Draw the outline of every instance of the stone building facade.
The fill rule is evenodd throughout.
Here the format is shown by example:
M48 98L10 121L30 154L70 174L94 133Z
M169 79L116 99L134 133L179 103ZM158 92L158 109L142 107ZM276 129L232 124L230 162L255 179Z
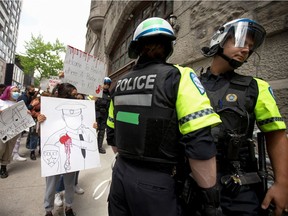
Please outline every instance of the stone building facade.
M169 62L191 67L199 74L200 68L204 68L208 66L211 59L204 58L200 51L202 47L208 46L212 35L217 29L222 24L233 19L244 17L254 19L263 25L267 32L267 37L264 44L259 52L259 55L253 54L243 66L237 70L240 73L259 77L269 82L272 87L281 112L288 126L288 71L286 67L288 67L288 1L282 1L181 1L177 0L173 1L132 1L128 0L114 1L96 1L92 0L90 14L87 24L86 44L85 51L102 59L108 66L107 74L113 81L114 85L120 75L126 72L135 64L134 60L128 58L127 50L135 29L140 22L149 17L158 16L168 20L171 14L175 15L177 19L173 27L177 37L172 56L168 60Z

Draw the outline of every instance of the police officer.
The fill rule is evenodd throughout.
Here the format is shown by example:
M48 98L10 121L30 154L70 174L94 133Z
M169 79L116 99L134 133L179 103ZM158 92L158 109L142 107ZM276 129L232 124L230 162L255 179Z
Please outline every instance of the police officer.
M217 203L216 174L216 164L215 159L216 149L210 131L211 126L220 123L219 116L215 114L206 95L205 91L194 72L191 68L186 68L166 63L166 59L170 56L173 50L173 42L176 38L172 28L168 22L161 18L153 17L142 21L136 29L132 40L129 46L128 53L130 58L138 58L137 63L130 72L120 78L111 93L112 97L107 124L107 141L118 154L113 170L111 187L109 197L109 216L125 215L150 216L157 216L161 215L170 216L182 215L178 202L178 198L176 194L175 181L173 177L178 160L182 156L186 155L189 161L193 177L201 189L203 209L203 215L218 215Z
M281 215L282 210L288 207L288 145L285 131L286 127L277 107L272 90L268 83L260 79L238 74L234 70L241 66L249 57L254 52L260 47L264 40L266 35L265 29L259 24L253 20L241 18L229 22L220 27L211 40L210 47L203 47L202 51L205 57L213 57L211 66L201 76L201 81L205 88L215 111L220 115L222 122L223 123L213 129L214 138L217 144L218 154L218 172L220 181L223 187L221 191L221 207L225 215L263 215L261 208L266 209L271 202L276 206L275 215ZM267 150L270 157L275 177L275 182L268 191L263 201L259 196L259 191L257 190L260 180L257 174L257 164L254 151L254 145L252 141L252 137L255 121L261 131L265 133Z
M109 77L105 77L104 79L103 86L103 91L102 98L96 98L95 106L96 112L96 113L97 131L98 147L99 153L104 154L106 153L106 151L103 147L103 143L106 127L106 123L108 116L108 111L110 103L111 98L110 97L110 93L109 89L112 81L111 80Z

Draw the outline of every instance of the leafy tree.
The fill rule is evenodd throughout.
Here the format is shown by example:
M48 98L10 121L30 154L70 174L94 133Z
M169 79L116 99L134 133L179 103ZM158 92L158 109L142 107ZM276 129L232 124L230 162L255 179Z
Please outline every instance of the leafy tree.
M49 42L45 43L42 36L35 37L32 35L30 42L26 42L24 47L26 50L24 55L19 55L20 61L23 68L24 73L34 76L35 75L37 80L35 84L40 82L44 78L48 78L51 76L57 76L59 71L63 69L63 62L60 55L66 52L66 48L63 43L60 43L58 38L54 44Z

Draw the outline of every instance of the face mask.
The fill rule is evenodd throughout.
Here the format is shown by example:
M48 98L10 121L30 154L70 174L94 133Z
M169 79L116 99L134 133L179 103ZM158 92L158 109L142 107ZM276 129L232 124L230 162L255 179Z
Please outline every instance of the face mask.
M12 98L16 100L18 99L20 95L19 92L12 92Z
M35 92L30 92L28 93L30 96L34 96Z

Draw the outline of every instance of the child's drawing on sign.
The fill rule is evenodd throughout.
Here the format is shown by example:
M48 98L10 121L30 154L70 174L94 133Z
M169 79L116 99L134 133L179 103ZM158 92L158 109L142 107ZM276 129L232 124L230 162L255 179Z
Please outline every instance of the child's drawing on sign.
M98 153L97 141L97 137L95 130L92 126L94 124L88 125L83 122L85 111L87 108L86 101L81 102L69 99L55 99L59 101L63 102L54 107L54 112L60 113L62 123L59 122L59 118L53 125L50 129L52 128L54 132L49 136L47 138L42 148L43 156L43 161L53 173L65 173L79 170L86 169L86 162L90 164L95 156L92 154ZM48 116L46 120L50 120Z
M0 138L4 143L9 140L11 139L26 129L30 127L35 125L35 123L33 119L29 113L28 115L28 111L23 101L21 101L5 109L1 112L0 113Z

